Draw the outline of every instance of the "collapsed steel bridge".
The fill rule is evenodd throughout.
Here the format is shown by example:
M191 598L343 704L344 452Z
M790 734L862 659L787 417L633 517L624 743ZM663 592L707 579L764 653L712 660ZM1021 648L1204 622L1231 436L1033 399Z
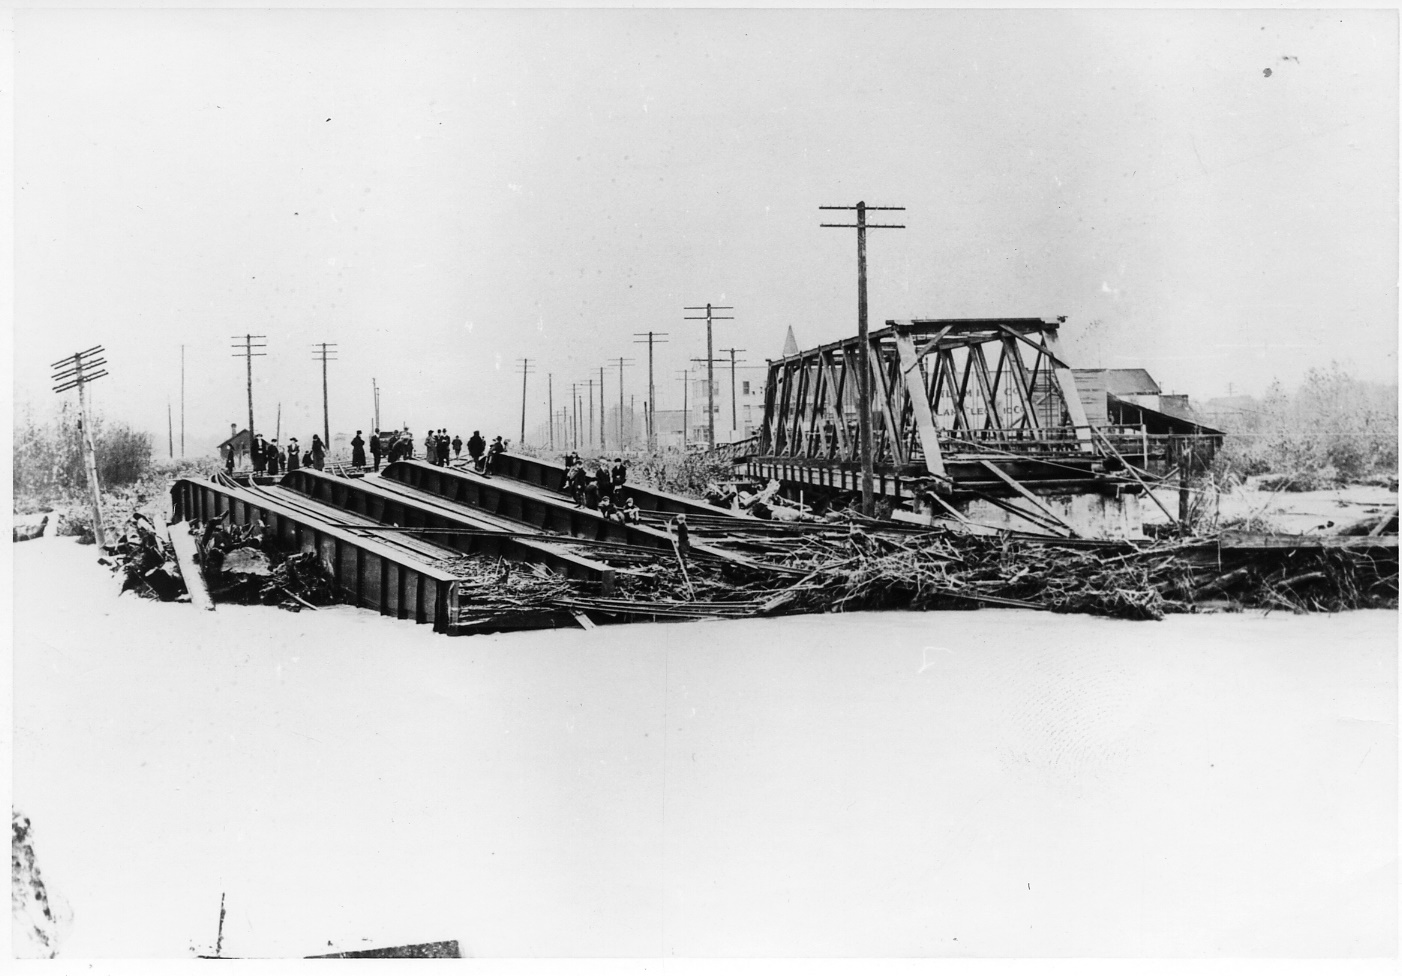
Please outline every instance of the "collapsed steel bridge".
M995 499L1042 494L1098 493L1111 495L1142 490L1139 482L1123 474L1128 465L1144 467L1145 450L1139 429L1092 428L1059 343L1058 330L1065 318L891 320L869 335L872 447L875 492L894 501ZM822 494L861 490L859 338L853 337L770 361L765 393L765 414L755 450L746 460L747 475Z

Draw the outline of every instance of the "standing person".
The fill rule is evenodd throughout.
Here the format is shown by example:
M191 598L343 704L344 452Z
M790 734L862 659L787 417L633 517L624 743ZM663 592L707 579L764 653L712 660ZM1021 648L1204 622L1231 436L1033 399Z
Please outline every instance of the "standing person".
M325 446L322 442L318 434L314 433L310 450L312 465L316 470L323 470L325 459Z
M269 443L265 456L267 473L272 476L278 475L280 471L281 451L276 438Z
M486 443L479 430L474 430L467 443L469 454L472 460L474 468L481 471L481 461L486 445Z
M373 458L373 470L378 471L381 463L382 447L379 430L377 429L372 432L369 444L370 451Z
M600 493L596 481L592 480L587 480L584 486L584 503L585 507L595 511L598 507L600 502Z
M615 491L620 490L626 484L627 476L627 470L626 465L622 458L615 458L615 462L611 472L613 486Z
M288 472L299 470L301 457L299 443L294 436L290 441L287 450L287 468Z
M225 465L226 473L232 475L234 468L234 450L232 444L231 444L227 452L225 460Z
M403 451L402 458L412 460L414 456L413 447L414 443L411 430L406 426L403 432L401 439L403 446Z
M497 435L493 439L492 443L488 449L487 456L486 473L489 475L495 472L496 468L498 455L505 452L505 448L501 436Z
M672 522L670 527L674 532L676 550L680 560L685 566L685 558L689 549L689 531L684 514L678 514Z
M251 456L252 466L254 474L260 474L264 472L267 446L261 434L257 435L253 440L251 447Z
M425 435L423 443L424 449L424 460L430 463L436 463L435 450L435 438L433 430L429 430Z
M450 460L450 440L446 427L439 430L437 438L438 462L440 466L447 466Z
M352 450L352 465L357 467L364 468L366 464L365 442L362 435L362 431L358 429L354 437L351 442Z
M459 435L455 434L452 441L452 446L455 460L460 457L463 443Z
M611 498L613 487L609 469L606 461L600 463L597 471L596 478L599 494L601 498Z

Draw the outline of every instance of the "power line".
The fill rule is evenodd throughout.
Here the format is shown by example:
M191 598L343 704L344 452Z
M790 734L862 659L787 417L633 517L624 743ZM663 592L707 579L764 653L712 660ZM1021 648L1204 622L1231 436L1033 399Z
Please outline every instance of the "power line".
M735 374L737 362L745 362L734 357L737 352L748 351L744 349L731 348L727 349L723 348L720 352L727 352L730 354L731 376L732 410L732 431L739 431L737 416L736 399L736 389Z
M686 307L685 310L705 310L705 316L683 317L689 320L700 320L704 318L707 325L708 395L710 399L708 413L708 445L713 450L715 446L714 425L714 411L713 346L712 320L733 320L728 316L713 316L713 310L734 310L729 306L714 306L709 303L702 307Z
M525 440L527 377L533 370L529 357L516 360L522 372L522 401L520 435L519 445L524 446Z
M54 383L53 391L60 394L77 388L79 400L79 434L93 510L93 529L95 542L99 549L105 546L105 535L102 516L100 489L96 464L95 449L88 417L86 394L86 384L110 374L102 368L106 363L103 347L99 345L52 364L55 371L51 378Z
M253 340L264 340L267 336L246 334L242 337L234 336L232 338L243 340L241 345L236 344L232 348L243 350L232 354L236 357L241 356L246 359L247 372L248 429L250 456L251 456L254 433L254 412L252 387L251 364L252 357L266 356L266 353L254 351L266 347L266 342L257 342ZM231 442L229 451L233 454L234 446Z
M648 348L648 399L645 411L648 427L648 451L656 451L655 415L656 409L656 401L653 366L653 347L655 343L665 343L667 339L660 339L655 337L670 335L665 333L649 331L645 333L634 333L635 337L646 335L646 340L638 339L634 340L636 344L646 341Z
M820 206L819 210L856 210L858 221L854 224L819 224L826 228L848 228L857 230L858 258L858 326L859 348L859 392L861 403L859 414L859 436L862 470L862 513L870 518L874 510L874 484L871 429L871 376L867 316L866 249L866 230L871 229L904 229L904 225L867 224L866 215L868 210L891 211L904 211L905 207L870 207L860 200L856 206Z
M624 446L624 427L623 416L625 399L624 394L623 371L625 365L634 365L634 359L619 356L616 361L619 371L619 402L618 425L618 446L621 451Z
M323 450L329 453L330 449L329 424L329 410L328 387L327 362L337 360L337 343L323 343L313 344L314 349L313 360L318 359L322 362L323 382L323 419L324 423L323 438Z

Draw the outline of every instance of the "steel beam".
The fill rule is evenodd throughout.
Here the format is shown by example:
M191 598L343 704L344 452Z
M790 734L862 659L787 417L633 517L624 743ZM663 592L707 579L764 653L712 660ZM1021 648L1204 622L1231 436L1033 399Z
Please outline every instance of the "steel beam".
M171 494L174 519L207 521L228 514L234 524L245 525L261 519L270 535L285 551L318 553L331 570L337 588L350 604L378 610L382 614L432 625L436 631L448 632L459 612L458 584L460 577L403 548L355 535L352 531L268 497L266 493L202 479L183 478L172 483Z

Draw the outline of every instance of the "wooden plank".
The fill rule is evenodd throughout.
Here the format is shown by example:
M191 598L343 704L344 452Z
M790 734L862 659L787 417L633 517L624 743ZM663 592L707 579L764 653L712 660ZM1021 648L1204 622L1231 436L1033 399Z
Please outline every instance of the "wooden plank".
M198 609L213 611L215 607L210 596L197 560L196 542L190 533L190 526L188 522L180 522L170 527L170 539L180 571L193 605Z
M910 397L916 423L917 431L924 454L926 467L931 474L943 478L947 475L930 404L925 395L923 379L917 371L916 375L919 394ZM912 340L906 335L898 335L897 348L903 368L903 380L909 390L912 370L919 366Z
M1088 453L1094 451L1090 425L1078 392L1073 372L1069 367L1065 366L1060 354L1059 341L1055 331L1049 330L1044 336L1044 342L1050 353L1054 366L1054 373L1075 431L1080 450Z
M1390 520L1398 515L1399 507L1394 505L1390 514L1386 514L1381 517L1375 527L1367 534L1372 537L1377 537L1383 535L1383 530Z

